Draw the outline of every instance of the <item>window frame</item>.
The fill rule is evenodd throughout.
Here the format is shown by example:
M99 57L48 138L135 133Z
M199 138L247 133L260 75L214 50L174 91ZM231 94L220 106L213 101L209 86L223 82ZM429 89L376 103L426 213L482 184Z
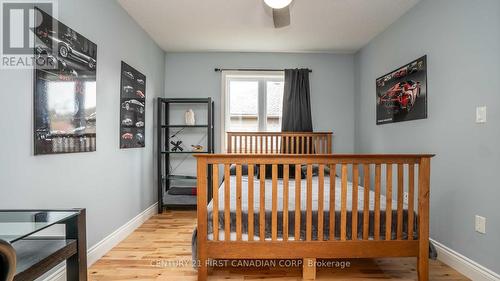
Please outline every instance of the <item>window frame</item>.
M225 71L222 73L221 86L222 89L221 94L221 108L222 106L221 115L221 151L225 151L226 135L227 130L226 126L229 122L230 115L229 112L229 100L226 96L229 94L230 84L231 81L258 81L258 110L257 114L258 118L258 131L266 131L267 117L267 82L284 82L284 71Z

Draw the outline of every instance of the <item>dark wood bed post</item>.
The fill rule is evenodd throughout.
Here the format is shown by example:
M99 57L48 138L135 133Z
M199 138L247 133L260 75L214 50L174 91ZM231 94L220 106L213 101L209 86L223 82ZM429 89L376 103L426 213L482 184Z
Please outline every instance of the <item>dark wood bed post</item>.
M207 169L207 158L198 158L197 165L197 173L198 177L197 184L197 215L198 219L197 232L197 251L198 261L194 261L198 266L198 281L206 281L208 277L207 256L207 249L206 245L207 237Z
M424 157L420 159L419 170L419 192L418 209L419 219L418 223L419 227L419 247L417 261L418 281L429 281L429 206L430 184L430 157Z

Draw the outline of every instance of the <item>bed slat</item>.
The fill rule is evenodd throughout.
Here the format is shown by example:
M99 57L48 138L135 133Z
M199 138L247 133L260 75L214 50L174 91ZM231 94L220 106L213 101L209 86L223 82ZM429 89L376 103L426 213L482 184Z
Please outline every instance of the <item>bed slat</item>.
M299 153L304 154L305 154L305 141L306 137L304 136L302 136L301 139L301 152Z
M295 219L294 226L295 226L294 233L294 240L299 242L300 238L300 231L301 211L300 213L301 205L301 171L300 164L295 164Z
M264 138L264 147L263 152L264 154L268 154L269 152L269 145L270 145L268 141L269 141L269 137L267 136L262 137Z
M283 168L283 241L288 241L288 228L289 224L288 219L288 215L289 193L289 165L284 165Z
M228 135L227 143L226 152L229 153L233 153L233 139L232 135Z
M213 183L213 210L212 214L213 220L212 219L213 231L214 241L218 241L219 239L219 193L218 195L219 187L219 165L214 163L212 173L213 173L212 177Z
M409 168L408 179L409 182L408 187L408 229L407 231L408 235L408 240L413 240L414 238L414 205L415 183L415 165L413 164L409 164Z
M337 165L334 164L330 165L330 192L329 197L330 195L329 206L329 240L334 241L332 240L336 240L335 237L335 222L336 208L335 204L336 186L336 166Z
M332 147L332 136L333 135L329 134L327 136L327 153L331 153Z
M259 169L260 175L260 194L259 192L260 198L259 220L259 233L260 241L265 241L265 181L266 173L265 169L266 165L262 164L261 164Z
M254 238L254 171L254 165L250 164L248 166L248 240L253 242Z
M391 240L392 232L392 177L393 169L392 164L386 164L386 218L386 227L385 240Z
M224 168L224 181L225 185L224 202L224 240L226 241L230 241L230 188L230 165L225 163Z
M319 136L315 136L315 152L316 154L320 154L322 153L321 150L321 138Z
M341 182L342 180L341 189L341 222L340 226L341 230L340 235L341 240L344 241L346 240L347 216L347 179L348 169L347 164L342 164L341 173Z
M242 186L242 166L238 164L237 166L236 164L236 239L237 241L241 241L242 237Z
M375 190L374 217L375 215L374 222L374 240L380 240L380 221L381 217L380 208L380 204L381 196L380 198L381 182L381 166L380 164L376 164L375 169Z
M324 236L324 182L324 169L325 169L323 164L319 164L318 185L318 226L317 231L318 229L318 234L317 236L319 241L323 241L324 239L323 234Z
M403 201L404 181L404 169L403 164L398 164L398 181L397 202L397 240L402 240L403 236Z
M352 186L353 184L352 203L352 210L351 214L352 218L351 233L351 239L353 240L357 240L358 228L358 191L359 171L359 167L357 164L353 164L353 181Z
M363 185L364 189L363 210L363 240L368 240L369 236L369 215L370 191L370 165L368 164L364 164L363 167L363 174L364 178Z
M307 171L306 180L307 184L306 207L306 241L311 241L312 237L312 165L307 165Z
M277 217L278 187L277 188L278 174L277 176L278 170L277 165L273 164L272 167L272 221L271 219L272 225L272 240L275 241L277 240L277 222L278 218Z
M271 149L270 153L274 153L272 154L276 153L274 142L275 138L274 136L271 136L271 140L269 141L271 141L270 145Z

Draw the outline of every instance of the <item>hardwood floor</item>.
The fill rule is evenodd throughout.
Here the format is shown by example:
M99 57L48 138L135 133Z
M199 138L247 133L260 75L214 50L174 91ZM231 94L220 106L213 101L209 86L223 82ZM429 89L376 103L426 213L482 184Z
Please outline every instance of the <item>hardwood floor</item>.
M191 264L191 243L192 233L196 223L196 213L192 211L168 211L163 214L155 216L146 222L132 234L93 265L89 270L89 281L121 280L176 280L185 281L196 280L196 273ZM350 263L350 268L319 268L316 280L395 280L399 281L416 280L415 258L404 258L402 259L380 259L344 260ZM301 267L290 268L278 267L274 268L269 267L249 268L234 267L214 268L210 271L209 280L301 280ZM437 261L430 261L430 280L464 281L469 280L449 267Z

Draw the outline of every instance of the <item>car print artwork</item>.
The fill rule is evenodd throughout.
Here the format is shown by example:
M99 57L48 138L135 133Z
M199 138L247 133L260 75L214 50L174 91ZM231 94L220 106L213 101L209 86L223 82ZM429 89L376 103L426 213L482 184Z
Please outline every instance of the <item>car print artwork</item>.
M409 68L405 67L400 69L395 73L394 73L393 77L396 78L401 78L407 75L408 71L408 69Z
M408 112L412 110L416 100L420 95L421 87L420 83L410 80L408 81L400 82L394 85L381 96L380 96L378 100L378 104L382 104L389 112L393 112L397 113L404 110Z
M134 74L133 76L132 72L128 71L123 71L123 75L131 79L134 79Z
M68 58L74 61L85 64L90 69L95 69L96 65L96 60L80 51L76 50L73 44L70 43L51 35L47 37L52 40L52 42L56 43L57 45L58 54L64 59Z
M123 134L122 135L122 139L129 140L133 139L133 134L129 133L125 133Z
M139 90L138 91L137 89L136 94L139 98L145 98L145 96L143 92Z
M123 61L121 62L120 107L120 148L136 148L145 147L145 129L146 84L146 76L141 73L134 68Z
M97 128L96 123L96 90L97 45L83 35L54 18L44 10L52 10L51 8L41 9L35 5L31 5L29 17L25 18L36 23L28 25L24 33L25 41L25 48L31 49L31 57L22 58L25 65L33 69L32 79L34 84L33 95L33 155L40 155L96 151ZM23 8L27 17L29 10Z
M427 58L425 55L399 67L386 74L384 74L375 79L376 89L374 93L376 104L376 124L379 125L415 120L426 119L428 111L427 63Z
M127 111L131 111L135 108L136 111L142 114L143 112L144 114L144 104L134 99L130 99L132 100L128 100L122 103L122 108L126 109Z
M121 125L128 126L132 126L133 124L133 123L132 119L128 118L124 118L126 119L123 119L121 123L123 124Z
M123 92L127 94L132 94L134 92L134 88L131 86L129 85L127 85L123 87Z
M141 133L136 133L135 137L138 142L142 142L144 139L144 135Z
M52 54L52 51L48 48L40 45L35 48L35 60L38 66L42 66L57 70L59 71L59 75L62 80L70 80L78 77L78 73L73 69L67 66L67 63L63 59L56 55Z
M96 122L96 113L94 112L89 115L90 116L85 117L86 122L90 125L91 125L95 126Z

